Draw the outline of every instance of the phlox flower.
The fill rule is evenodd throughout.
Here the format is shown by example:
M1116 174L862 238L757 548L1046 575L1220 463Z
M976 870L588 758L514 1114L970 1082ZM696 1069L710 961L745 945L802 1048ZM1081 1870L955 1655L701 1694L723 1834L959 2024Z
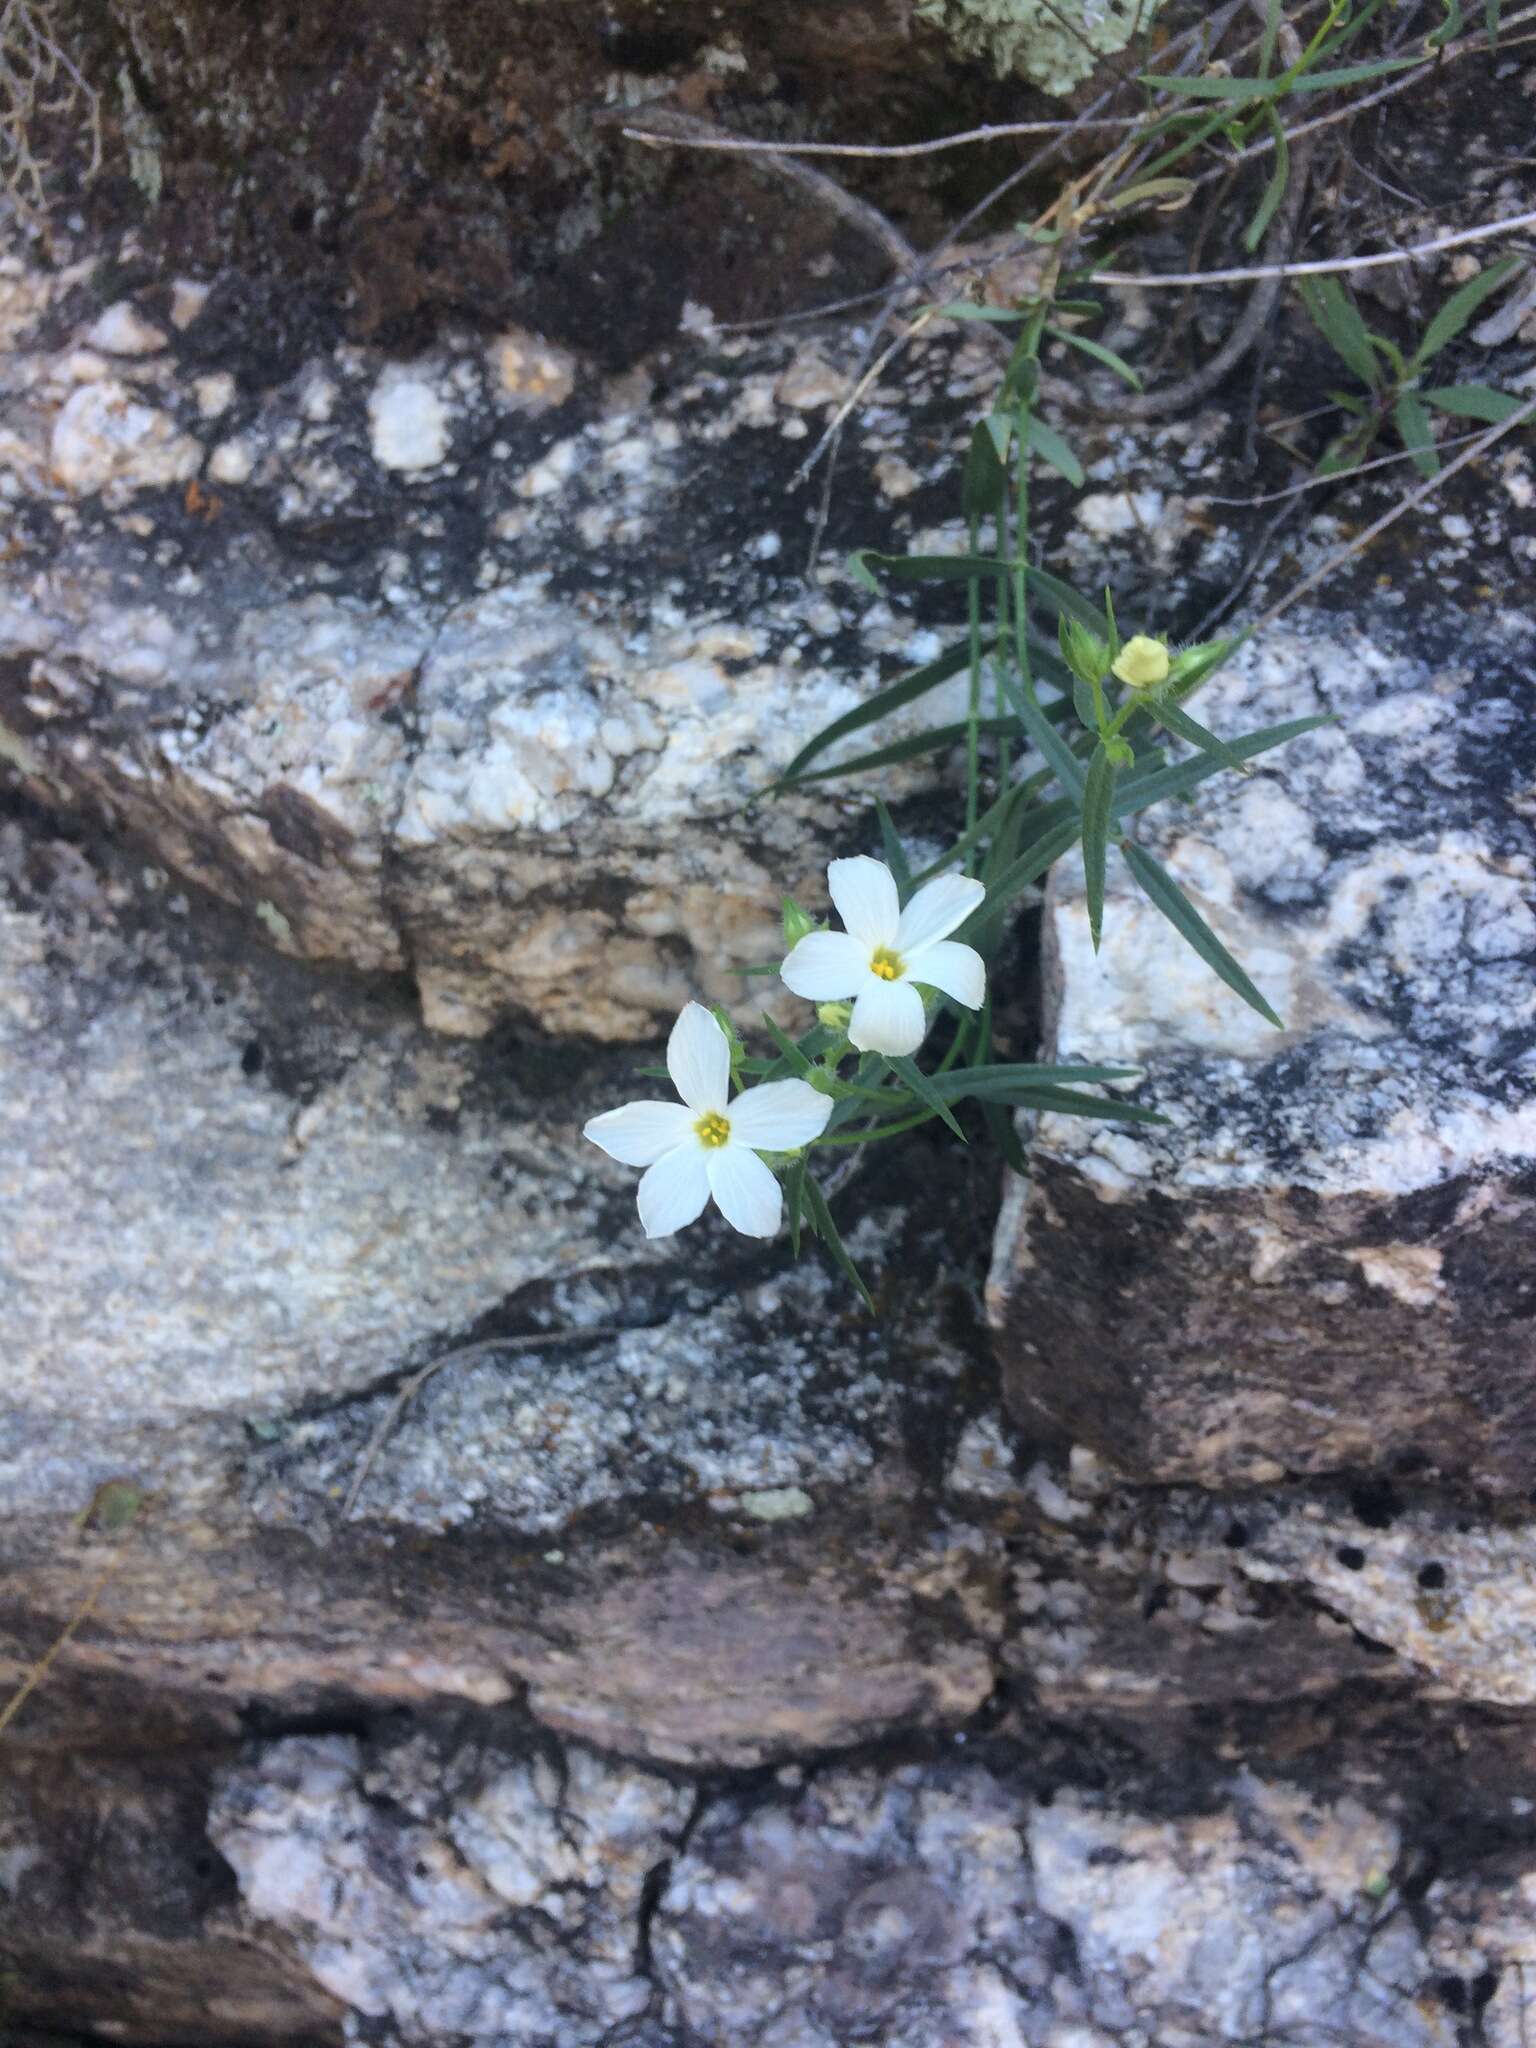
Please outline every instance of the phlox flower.
M916 1052L926 1032L923 1000L915 983L931 986L967 1008L979 1008L985 997L985 965L975 949L947 937L985 900L985 886L973 879L947 873L924 885L902 909L894 877L885 863L862 856L834 861L828 867L828 888L846 931L809 933L794 946L781 967L782 979L793 993L817 1003L853 998L848 1037L855 1049L895 1056Z
M727 1220L738 1232L767 1239L778 1231L783 1203L779 1181L757 1153L797 1150L822 1133L833 1109L832 1099L798 1078L752 1086L729 1100L730 1050L726 1035L707 1008L689 1002L670 1033L665 1064L682 1102L635 1101L589 1120L583 1135L621 1163L647 1168L638 1188L638 1212L647 1237L669 1236L698 1218L711 1196Z

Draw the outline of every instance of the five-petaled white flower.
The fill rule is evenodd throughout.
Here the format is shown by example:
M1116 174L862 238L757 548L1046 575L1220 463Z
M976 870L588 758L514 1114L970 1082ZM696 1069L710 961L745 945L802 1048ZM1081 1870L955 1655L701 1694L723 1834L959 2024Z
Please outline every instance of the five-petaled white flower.
M682 1011L669 1038L665 1064L682 1102L637 1101L593 1118L584 1126L584 1135L621 1163L648 1168L638 1189L639 1215L648 1238L676 1232L699 1217L711 1196L734 1229L753 1237L771 1238L778 1230L783 1202L779 1182L758 1151L794 1151L822 1133L834 1106L832 1099L798 1078L770 1082L745 1090L729 1101L730 1051L725 1034L708 1009L691 1002Z
M792 992L817 1003L854 997L848 1038L855 1049L896 1056L915 1052L925 1035L924 1005L915 983L931 986L968 1008L979 1008L985 996L985 965L975 949L947 937L985 900L981 882L954 874L940 876L917 891L903 910L890 868L864 856L833 861L828 868L829 894L847 930L809 934L797 943L782 964L782 978Z

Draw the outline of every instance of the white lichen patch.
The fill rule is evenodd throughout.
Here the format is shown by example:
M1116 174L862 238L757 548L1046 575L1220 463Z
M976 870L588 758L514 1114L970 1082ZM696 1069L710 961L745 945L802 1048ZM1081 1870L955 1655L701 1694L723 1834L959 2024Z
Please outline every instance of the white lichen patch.
M411 366L391 364L384 369L368 398L370 441L375 461L383 468L399 472L416 472L436 467L446 460L450 449L453 410L439 370L432 364Z

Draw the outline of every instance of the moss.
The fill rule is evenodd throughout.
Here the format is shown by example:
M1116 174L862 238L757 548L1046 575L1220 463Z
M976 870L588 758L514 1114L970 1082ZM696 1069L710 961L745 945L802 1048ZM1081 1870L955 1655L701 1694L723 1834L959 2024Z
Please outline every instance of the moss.
M1049 93L1063 94L1089 74L1099 59L1118 53L1155 15L1163 0L917 0L916 16L943 29L961 54L989 58L1000 76L1020 73Z

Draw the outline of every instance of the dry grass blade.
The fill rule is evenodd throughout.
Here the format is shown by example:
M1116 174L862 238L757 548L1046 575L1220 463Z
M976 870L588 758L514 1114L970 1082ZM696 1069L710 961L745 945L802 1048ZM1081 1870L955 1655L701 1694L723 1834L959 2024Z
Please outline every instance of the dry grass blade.
M383 1448L398 1425L407 1407L428 1380L449 1366L500 1353L555 1348L581 1342L614 1339L630 1333L631 1326L592 1326L551 1333L544 1332L487 1339L445 1352L412 1375L398 1391L368 1443L342 1505L341 1519L349 1519Z

